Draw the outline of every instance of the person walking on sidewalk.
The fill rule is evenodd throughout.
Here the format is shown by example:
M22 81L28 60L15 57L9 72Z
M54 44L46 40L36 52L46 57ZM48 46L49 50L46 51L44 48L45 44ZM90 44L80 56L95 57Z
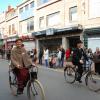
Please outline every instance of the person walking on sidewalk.
M64 60L65 54L65 50L61 45L61 66L63 69L64 65Z
M57 56L58 62L58 67L61 67L61 50L62 49L58 48L58 52Z
M47 47L44 51L44 55L45 65L47 68L49 65L49 51Z
M39 55L38 59L39 57L39 64L42 65L42 61L43 55L43 50L44 49L40 48Z

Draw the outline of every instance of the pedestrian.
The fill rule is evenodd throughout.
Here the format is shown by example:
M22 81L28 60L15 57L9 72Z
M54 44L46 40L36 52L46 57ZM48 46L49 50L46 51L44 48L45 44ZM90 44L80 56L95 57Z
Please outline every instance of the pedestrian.
M72 62L72 58L73 52L72 48L68 48L65 53L66 57L66 67L69 66L69 67L73 67L74 66Z
M65 50L61 45L61 66L63 69L64 66L64 62L65 54Z
M6 56L8 57L6 57L8 61L10 60L11 50L9 48L6 52Z
M38 59L39 57L39 64L42 65L42 61L43 55L43 50L44 49L40 48L39 55Z
M52 54L49 64L51 69L52 68L56 68L56 57L53 55Z
M61 50L62 49L58 48L58 52L57 56L58 62L58 67L61 67Z
M28 55L26 50L25 49L22 45L22 41L23 43L22 39L18 39L15 41L16 45L11 51L11 66L13 71L17 78L18 83L18 87L17 92L18 94L22 94L24 89L24 87L25 87L29 77L29 73L28 69L31 68L29 67L33 65L32 61Z
M45 50L44 48L44 54L45 66L48 67L49 63L49 51L47 47Z
M94 58L95 68L95 72L100 74L100 52L99 47L97 47L95 53L94 54Z

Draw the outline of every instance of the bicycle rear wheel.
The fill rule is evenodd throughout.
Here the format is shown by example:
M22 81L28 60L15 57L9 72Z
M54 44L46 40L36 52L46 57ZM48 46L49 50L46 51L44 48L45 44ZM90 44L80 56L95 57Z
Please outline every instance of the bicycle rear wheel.
M74 83L75 81L75 69L71 67L66 67L64 70L64 77L66 82L70 83Z
M29 81L27 85L27 95L29 100L45 100L45 97L43 88L41 84L38 80L33 80L35 81Z
M10 72L9 70L9 84L12 95L17 96L17 81L16 77L11 70Z
M99 74L95 74L91 72L87 74L86 78L85 82L86 80L86 84L90 90L97 92L99 89L100 91L100 75Z

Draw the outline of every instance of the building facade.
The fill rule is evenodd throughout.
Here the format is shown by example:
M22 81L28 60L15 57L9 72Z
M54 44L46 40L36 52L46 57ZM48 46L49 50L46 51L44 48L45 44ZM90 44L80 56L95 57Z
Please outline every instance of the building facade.
M8 49L13 45L14 45L14 41L18 38L18 18L17 9L13 8L10 6L8 6L8 8L6 12L5 13L5 18L6 26L5 24L6 31L5 36L6 34L6 38L3 40L6 40L7 45L6 43L7 46L7 50Z
M36 32L34 33L38 40L37 41L38 45L37 46L38 50L40 48L47 47L52 51L56 51L60 46L62 44L65 49L69 47L73 47L74 46L74 42L78 39L80 39L81 35L81 34L83 31L82 25L81 24L79 19L78 21L78 2L76 2L77 0L46 0L37 0L36 16L35 19L35 30Z
M34 22L35 8L35 1L33 0L27 0L25 1L19 5L17 6L18 10L18 14L19 26L19 30L18 28L19 32L18 31L19 35L18 33L19 37L23 39L24 43L25 46L27 50L31 50L35 48L35 39L36 38L32 37L32 33L34 32Z
M24 42L24 43L28 49L36 48L39 50L40 48L47 47L52 51L54 51L61 46L62 44L65 49L69 47L74 47L75 42L77 39L81 39L84 43L86 47L92 48L94 52L96 47L99 47L100 41L100 14L98 11L98 10L100 7L100 1L98 0L26 0L19 5L18 5L16 10L17 14L17 16L13 18L12 16L9 21L9 13L12 14L11 10L7 15L7 11L6 13L4 19L5 17L5 22L1 17L2 21L0 19L0 31L2 35L0 36L4 36L3 38L7 36L10 37L16 36L16 34L25 41ZM14 21L15 23L16 21L17 25L13 26ZM4 27L6 24L6 30L5 27ZM15 29L12 27L16 27ZM13 29L13 33L12 31Z
M4 12L0 14L0 47L1 49L4 44L3 40L5 37L6 30L5 25L6 25L5 22L6 24L5 19L5 12Z

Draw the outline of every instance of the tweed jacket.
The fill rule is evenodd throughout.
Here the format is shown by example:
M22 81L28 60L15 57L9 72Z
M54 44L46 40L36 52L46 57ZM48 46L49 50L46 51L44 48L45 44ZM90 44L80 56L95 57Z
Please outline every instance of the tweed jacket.
M24 47L20 48L16 47L14 47L11 52L11 67L14 68L18 66L19 65L22 67L26 67L26 68L30 66L31 64L32 66L32 61L29 56L27 52Z

